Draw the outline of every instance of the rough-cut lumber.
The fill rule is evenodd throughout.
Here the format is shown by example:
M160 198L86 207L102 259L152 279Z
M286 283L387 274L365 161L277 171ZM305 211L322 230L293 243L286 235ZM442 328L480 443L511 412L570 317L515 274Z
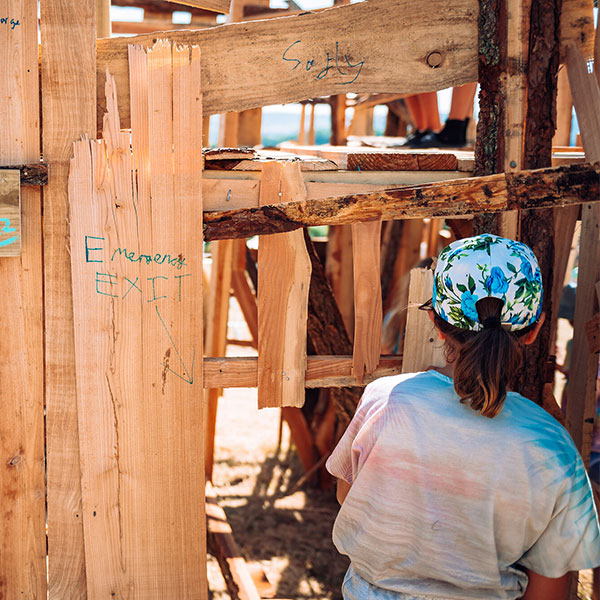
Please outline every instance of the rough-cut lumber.
M307 250L311 261L312 269L309 296L309 307L307 327L309 341L313 351L319 355L333 355L352 354L353 350L343 318L325 273L325 269L317 254L316 250L306 228L304 234ZM356 389L345 388L331 391L330 395L335 405L339 422L349 422L355 411L360 395ZM307 371L314 363L314 357L309 357ZM355 385L349 381L346 385ZM351 261L351 250L348 254Z
M325 265L326 277L332 289L335 301L341 314L347 335L353 338L354 334L354 296L352 250L352 236L351 225L334 225L329 227Z
M559 58L559 27L561 0L531 0L530 33L527 80L527 109L525 125L523 156L523 169L548 168L551 164L552 142L555 126L555 108L557 77ZM543 305L547 318L534 342L525 347L522 366L513 381L514 389L542 406L544 384L553 381L554 366L549 358L554 342L550 335L551 328L552 303L560 299L552 297L555 258L553 234L555 229L555 212L548 207L546 210L524 210L520 216L520 240L531 247L539 262L543 284L548 293L544 294Z
M600 200L600 162L495 175L420 186L411 186L373 193L264 206L256 209L227 211L205 215L205 239L223 239L289 231L305 226L340 224L379 219L386 220L402 218L442 217L521 209L535 209L568 205Z
M134 126L147 127L147 135L134 135L120 131L114 86L107 86L109 112L105 118L104 141L77 141L69 183L70 215L70 242L74 296L77 389L88 597L150 598L202 596L206 586L203 451L202 371L202 237L197 234L202 222L200 173L191 158L199 154L202 121L199 49L158 44L146 55L142 48L132 52L132 94L135 112ZM148 158L147 168L137 168L140 156Z
M562 7L560 17L560 50L561 62L566 61L566 50L568 45L575 45L586 58L592 56L593 52L594 38L594 17L593 12L594 0L562 0Z
M8 167L2 166L0 168L0 175L2 175L2 170L7 169L18 169L20 172L20 186L42 186L48 184L48 168L47 164L37 163L33 164L21 165L16 165Z
M148 14L153 15L162 14L172 16L173 12L183 10L180 4L176 3L175 0L111 0L111 4L115 6L132 7L143 8L145 16ZM191 13L193 22L198 17L203 17L209 15L214 16L214 12L191 6L189 6L184 10Z
M306 331L311 265L307 252L302 231L298 231L262 237L259 242L258 259L258 404L259 408L271 406L302 406L304 402L304 376L306 368ZM266 163L262 171L260 204L295 201L306 197L306 191L298 164Z
M0 172L0 257L12 257L19 256L21 252L21 213L20 190L20 170L16 169L4 170Z
M53 174L43 192L44 235L43 239L44 269L46 437L47 467L48 548L48 592L51 600L68 597L74 600L87 598L85 571L83 529L81 506L81 474L78 437L72 288L68 236L69 211L67 194L69 161L73 154L72 143L84 134L93 135L96 130L95 47L95 0L81 0L74 11L72 2L65 0L53 0L40 3L42 114L42 153ZM31 161L39 161L37 154Z
M0 288L2 300L2 320L0 326L0 349L4 358L0 367L2 385L0 423L0 495L2 502L0 521L0 595L4 598L46 598L45 488L44 457L44 411L42 282L42 218L39 189L23 189L21 193L24 224L21 256L0 259ZM0 83L0 164L6 166L39 161L40 149L38 46L36 4L25 0L9 0L2 3L2 16L8 18L0 28L0 63L5 68ZM13 223L0 219L0 240L11 240ZM19 192L19 171L12 171L12 197ZM0 182L11 177L6 173L0 172Z
M212 258L210 284L208 295L207 317L205 330L206 336L205 355L210 356L220 356L225 354L227 342L226 338L228 321L230 292L232 276L233 240L224 240L211 245L211 254ZM218 400L222 392L222 389L209 389L205 394L206 413L205 434L205 475L207 480L212 481Z
M406 329L403 354L402 373L408 373L422 371L432 367L441 367L446 364L443 341L439 340L434 326L426 312L419 310L419 306L431 298L433 287L433 271L429 269L412 269L410 275Z
M169 0L178 4L196 8L201 8L207 10L213 11L219 13L225 13L229 12L229 8L230 2L229 0Z
M306 388L321 388L325 387L340 388L351 386L364 386L380 377L401 373L402 356L381 356L379 360L379 366L371 375L365 376L361 384L352 374L352 365L353 357L349 355L321 355L319 356L309 356L307 360ZM246 388L257 387L258 375L257 357L210 357L204 359L204 388L219 387L239 387ZM356 403L351 407L347 407L351 417L356 407Z
M572 364L568 393L570 398L567 407L567 423L571 434L584 460L588 465L593 433L594 417L596 412L598 356L591 351L584 327L600 309L600 301L597 296L597 285L600 280L600 204L584 204L582 207L578 278L575 310ZM567 50L567 69L575 108L580 125L587 160L600 160L600 87L594 75L588 72L585 62L581 54L575 47L569 46Z
M218 503L216 493L211 484L206 483L206 507L208 543L209 550L217 560L221 569L231 599L248 600L260 600L260 596L240 550L234 538L224 510Z
M301 155L314 155L334 162L339 169L366 171L453 171L459 168L459 156L463 158L467 157L467 152L430 149L420 150L392 148L353 147L334 145L302 146L287 142L279 145L281 149ZM471 158L472 153L468 153Z
M447 88L476 80L477 0L458 0L450 6L443 0L370 0L366 2L264 21L231 24L205 30L162 33L174 42L200 45L203 58L202 76L204 114L214 114L349 92L402 92L413 93ZM116 79L123 125L128 126L130 103L127 86L127 45L131 43L147 46L154 44L157 33L129 38L114 38L98 41L97 70L99 85L103 86L107 66ZM427 63L427 56L434 51L442 53L442 64L433 70ZM98 99L100 114L104 109L104 99L100 93ZM373 44L374 38L384 40L385 44Z
M360 383L364 376L374 372L377 366L381 351L382 313L382 299L380 271L381 220L352 224L352 241L355 325L354 331L353 374Z
M258 341L258 312L256 296L255 292L250 287L246 273L246 240L235 240L233 249L231 285L234 294L239 304L250 333L252 337L252 344L256 349Z

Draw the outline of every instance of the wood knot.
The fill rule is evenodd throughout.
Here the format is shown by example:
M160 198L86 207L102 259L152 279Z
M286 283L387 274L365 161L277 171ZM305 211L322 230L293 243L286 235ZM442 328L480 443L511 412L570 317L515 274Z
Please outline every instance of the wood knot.
M22 455L17 455L8 461L9 466L14 467L19 465L24 459Z
M443 61L443 54L439 51L431 51L426 57L426 61L429 67L433 69L440 67Z

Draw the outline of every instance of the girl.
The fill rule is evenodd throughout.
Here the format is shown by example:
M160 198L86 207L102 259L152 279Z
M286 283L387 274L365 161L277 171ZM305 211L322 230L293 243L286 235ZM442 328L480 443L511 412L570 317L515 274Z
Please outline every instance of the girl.
M520 366L522 347L534 341L543 322L541 273L534 254L526 245L488 234L456 241L442 251L434 271L433 297L426 307L441 339L445 342L447 362L446 368L379 379L367 387L352 421L328 461L327 468L338 480L338 499L342 505L332 533L336 548L352 560L342 587L345 600L565 599L568 572L600 565L600 531L591 489L582 461L567 431L540 407L506 387Z

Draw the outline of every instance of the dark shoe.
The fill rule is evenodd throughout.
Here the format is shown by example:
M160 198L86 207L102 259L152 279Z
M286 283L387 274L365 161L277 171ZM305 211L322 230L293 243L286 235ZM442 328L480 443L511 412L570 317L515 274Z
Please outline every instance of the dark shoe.
M440 144L437 138L437 134L431 131L428 131L418 139L414 140L411 144L407 144L407 146L414 149L433 148L439 147Z
M452 147L457 148L466 146L466 133L469 121L469 117L464 120L448 119L446 122L443 129L436 135L437 141L437 147Z
M415 147L414 144L418 144L423 137L432 133L428 128L427 130L415 130L409 134L405 143L401 146L406 147Z

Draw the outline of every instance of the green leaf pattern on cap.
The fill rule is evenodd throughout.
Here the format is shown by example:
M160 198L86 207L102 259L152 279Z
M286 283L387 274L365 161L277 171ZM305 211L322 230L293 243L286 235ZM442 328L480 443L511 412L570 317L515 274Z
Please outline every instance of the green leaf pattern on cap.
M539 265L531 249L524 244L489 234L454 241L440 253L434 275L433 307L442 318L456 327L477 331L482 329L475 305L478 300L485 297L495 297L504 301L501 317L502 324L510 324L512 330L521 329L536 321L541 312L543 290Z

